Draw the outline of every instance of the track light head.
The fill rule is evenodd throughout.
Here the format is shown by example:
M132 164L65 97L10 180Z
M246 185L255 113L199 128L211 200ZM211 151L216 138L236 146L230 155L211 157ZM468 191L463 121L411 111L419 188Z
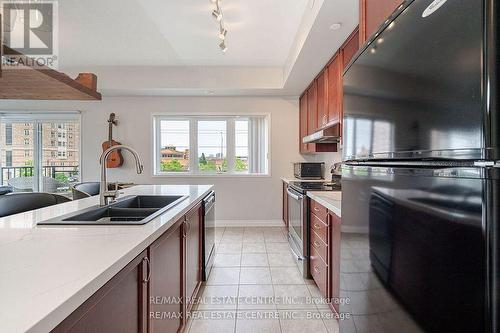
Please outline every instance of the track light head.
M225 53L227 51L227 47L224 41L222 41L219 45L219 49L220 47L221 51Z
M227 34L227 30L225 28L221 27L220 28L219 33L219 37L221 40L225 40Z
M218 10L213 10L212 15L219 23L222 19L222 13Z

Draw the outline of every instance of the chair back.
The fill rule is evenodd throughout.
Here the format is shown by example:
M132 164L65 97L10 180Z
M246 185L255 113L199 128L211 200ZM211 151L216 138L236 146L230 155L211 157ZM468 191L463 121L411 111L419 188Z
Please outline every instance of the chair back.
M72 187L73 199L74 200L85 198L99 194L99 190L100 184L99 182L86 182L78 184L77 184Z
M13 193L0 196L0 217L3 217L15 214L50 206L71 201L71 200L63 196L55 194L38 192L27 192L23 193Z

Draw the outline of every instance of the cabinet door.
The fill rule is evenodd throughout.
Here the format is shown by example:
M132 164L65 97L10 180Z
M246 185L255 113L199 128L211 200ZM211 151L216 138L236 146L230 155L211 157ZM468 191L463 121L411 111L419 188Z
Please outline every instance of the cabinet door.
M150 317L149 321L150 325L150 332L167 333L176 333L183 325L183 304L182 300L183 294L182 286L183 278L183 227L184 219L181 219L150 246L151 277L150 278ZM165 313L171 316L169 318L164 318Z
M318 102L317 87L317 81L313 81L313 82L307 93L308 97L308 135L313 134L317 129Z
M326 126L329 122L328 117L328 92L327 88L328 80L328 73L326 69L317 77L317 94L318 98L317 109L317 128L322 128Z
M299 135L299 141L300 153L302 154L307 153L308 149L308 144L306 144L302 143L302 138L306 136L307 136L308 128L307 118L308 116L308 105L307 92L301 96L299 103L299 113L300 111L299 120L299 124L300 128Z
M147 281L148 261L147 252L144 251L102 287L84 303L55 328L52 332L70 332L75 333L96 332L125 333L146 332L147 328Z
M193 209L186 215L185 228L185 249L186 253L185 258L185 263L186 267L185 272L185 283L186 287L185 292L187 306L185 310L189 312L194 302L194 298L201 283L201 232L200 228L201 226L200 220L201 216L201 205Z
M363 44L378 28L393 12L404 0L360 0L360 35L361 33L360 43Z
M329 215L331 234L331 241L329 245L330 253L329 263L330 273L330 297L334 300L340 298L340 252L341 248L340 244L341 238L341 219L334 213L330 212ZM334 307L338 314L339 308L338 302L334 302Z
M342 95L341 94L342 89L341 58L340 53L337 53L327 68L328 72L328 119L329 123L334 124L340 122L340 118L341 110L340 112Z
M342 50L343 66L342 71L346 68L348 64L359 49L359 29L356 29L350 36L344 45L343 44Z

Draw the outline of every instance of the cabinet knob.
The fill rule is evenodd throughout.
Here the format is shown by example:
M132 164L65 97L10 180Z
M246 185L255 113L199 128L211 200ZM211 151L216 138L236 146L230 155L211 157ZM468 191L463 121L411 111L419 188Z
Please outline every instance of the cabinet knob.
M318 267L319 266L314 266L314 270L316 273L320 273L320 271Z
M321 245L316 241L313 242L316 247L319 247Z
M314 223L314 228L316 229L320 229L320 226L316 223Z

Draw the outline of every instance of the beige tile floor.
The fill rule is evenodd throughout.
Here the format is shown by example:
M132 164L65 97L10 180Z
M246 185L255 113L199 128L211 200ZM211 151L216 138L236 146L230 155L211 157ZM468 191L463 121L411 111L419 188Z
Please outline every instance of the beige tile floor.
M252 228L218 228L216 235L216 255L213 269L208 281L204 283L200 292L201 302L197 304L185 332L194 333L247 333L300 333L304 332L327 333L339 333L338 324L328 307L321 302L319 291L313 281L304 279L297 268L288 245L284 228L270 227L265 228L256 227Z

